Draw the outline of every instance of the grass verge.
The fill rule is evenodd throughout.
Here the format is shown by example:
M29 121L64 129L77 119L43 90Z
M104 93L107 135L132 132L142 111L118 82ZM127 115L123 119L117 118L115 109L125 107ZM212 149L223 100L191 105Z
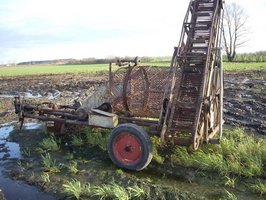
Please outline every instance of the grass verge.
M0 76L12 76L24 75L28 75L55 74L85 74L101 72L107 72L109 69L109 63L105 63L107 64L89 64L67 65L42 65L16 66L0 67ZM266 62L253 62L247 63L235 62L237 63L231 62L224 62L223 64L224 70L236 70L240 71L245 70L265 70L266 68ZM170 62L163 62L157 61L159 62L152 62L142 63L142 65L153 66L170 66ZM116 66L113 68L115 69L118 67Z
M249 135L245 135L242 129L238 128L231 131L226 132L224 137L223 137L220 145L216 145L210 144L202 146L198 151L189 154L186 148L180 147L176 147L174 154L171 155L172 162L177 164L181 164L186 166L195 167L200 169L211 170L217 171L224 175L231 174L249 177L256 176L266 177L266 172L264 167L266 164L266 141L261 138L256 137Z

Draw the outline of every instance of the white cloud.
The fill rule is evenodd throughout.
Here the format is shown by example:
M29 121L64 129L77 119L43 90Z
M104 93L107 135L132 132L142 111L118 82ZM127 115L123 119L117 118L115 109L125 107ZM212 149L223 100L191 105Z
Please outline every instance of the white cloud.
M23 61L43 59L72 58L95 57L118 56L157 56L172 55L173 47L178 45L182 24L189 1L187 0L164 0L166 1L142 0L129 1L121 0L99 0L95 1L87 0L48 0L44 1L28 0L0 0L0 28L1 34L0 41L1 45L0 54L0 62L6 62L14 58L18 62ZM252 40L248 50L256 51L264 49L262 39L266 31L262 23L261 13L266 10L264 0L253 0L253 4L246 0L239 0L235 3L242 5L250 16L250 20L249 24L252 28L253 32ZM234 0L228 0L225 2L229 3Z

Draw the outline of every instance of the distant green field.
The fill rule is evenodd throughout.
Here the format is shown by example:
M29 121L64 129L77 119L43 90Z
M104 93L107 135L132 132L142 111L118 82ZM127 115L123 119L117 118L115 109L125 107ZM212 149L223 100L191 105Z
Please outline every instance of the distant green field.
M102 71L108 71L109 69L109 65L107 64L90 64L86 65L26 65L16 66L0 67L0 76L11 76L18 75L45 74L64 74L69 73L73 74L88 73L94 73Z
M109 69L109 65L108 63L106 64L90 64L68 65L31 65L23 66L25 65L17 66L10 66L0 67L0 76L13 76L17 75L46 74L64 74L68 73L73 74L81 74L94 73L104 71L108 71ZM223 64L224 70L257 70L266 69L266 62L262 62L240 63L234 63L224 62ZM171 61L167 62L163 61L165 62L157 62L143 63L143 65L169 66L170 66L170 62Z
M224 70L236 70L240 71L247 70L266 70L266 62L248 62L244 63L240 62L224 62L223 65Z

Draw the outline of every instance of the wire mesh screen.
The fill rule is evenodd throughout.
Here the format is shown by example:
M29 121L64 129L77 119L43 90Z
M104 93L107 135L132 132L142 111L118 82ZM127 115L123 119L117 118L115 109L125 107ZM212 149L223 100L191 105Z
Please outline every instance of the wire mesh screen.
M125 68L121 68L115 72L112 73L110 88L111 94L111 102L114 112L125 113L131 115L142 117L159 117L163 101L165 88L168 80L169 67L149 66L130 66Z

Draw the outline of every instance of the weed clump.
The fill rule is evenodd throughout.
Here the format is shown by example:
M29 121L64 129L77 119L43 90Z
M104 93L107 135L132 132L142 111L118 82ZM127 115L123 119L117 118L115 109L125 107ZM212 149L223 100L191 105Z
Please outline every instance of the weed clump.
M67 167L70 173L74 173L75 174L79 172L78 168L77 170L78 164L77 162L72 160Z
M56 173L61 171L59 170L63 167L60 164L58 165L57 166L56 159L53 160L50 155L49 153L44 154L46 155L41 155L41 156L43 160L43 169L45 172Z
M56 137L53 135L49 136L51 137L45 138L44 138L40 144L45 150L56 151L60 149L60 145L58 145L62 142L61 141L57 142Z
M260 194L261 196L266 194L266 182L265 181L263 182L260 180L258 180L256 184L252 185L252 186L256 191L260 192Z
M90 196L91 188L89 183L88 183L84 185L80 184L82 183L76 179L72 179L74 180L68 182L67 184L63 184L64 190L65 192L70 194L76 197L76 199L81 199L79 198L83 195L88 196Z
M90 183L83 184L79 181L77 179L73 179L73 180L68 182L67 184L63 184L64 190L65 192L70 194L74 196L78 199L82 198L80 197L82 196L86 197L91 197L95 196L99 198L100 199L114 199L125 200L134 199L142 197L146 197L146 191L141 187L137 186L129 187L125 188L113 182L113 183L108 184L104 184L91 187Z
M97 128L98 129L92 128L87 128L86 133L86 137L87 143L91 146L99 146L102 150L106 151L107 149L107 143L109 135L109 132L105 132L108 130Z
M79 146L79 147L83 144L83 140L81 136L78 136L74 135L72 139L72 145L75 146Z
M230 174L242 175L247 177L258 176L265 176L265 170L263 167L266 162L266 141L260 138L257 138L253 136L244 134L242 129L238 128L236 129L225 133L225 136L223 137L220 145L207 144L197 151L189 154L186 149L182 147L176 147L175 152L171 157L173 162L174 162L188 166L195 167L202 169L211 170L218 170L220 173L225 175Z

